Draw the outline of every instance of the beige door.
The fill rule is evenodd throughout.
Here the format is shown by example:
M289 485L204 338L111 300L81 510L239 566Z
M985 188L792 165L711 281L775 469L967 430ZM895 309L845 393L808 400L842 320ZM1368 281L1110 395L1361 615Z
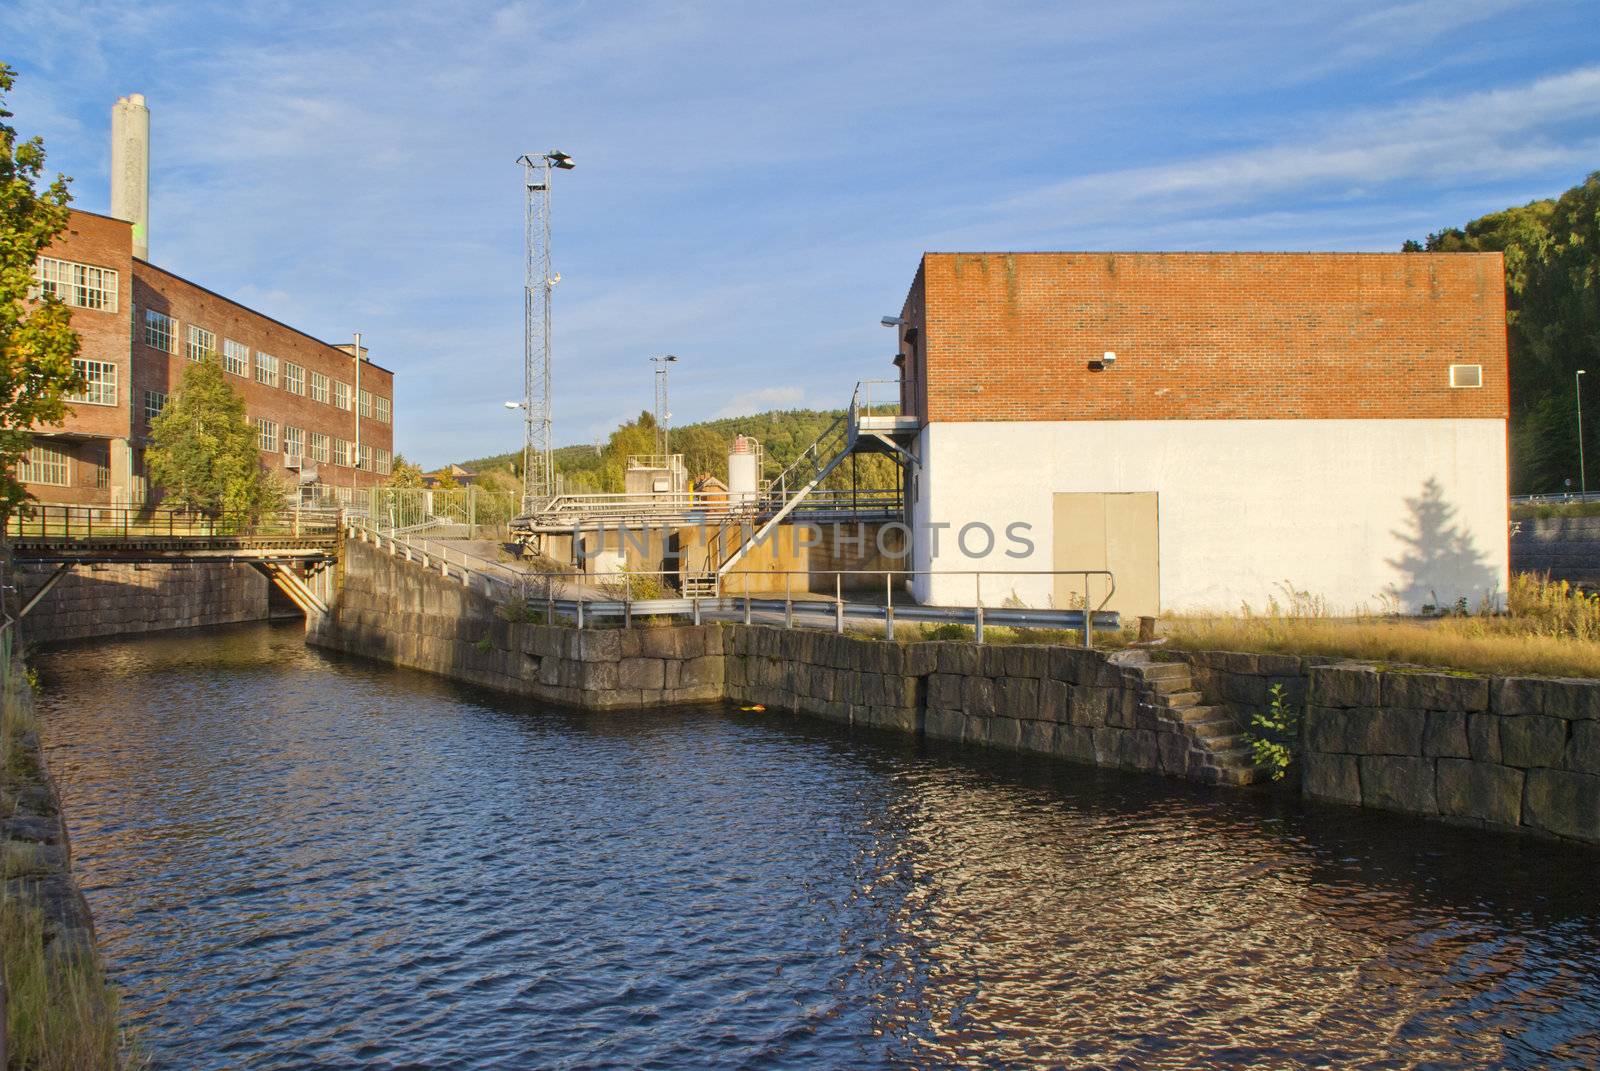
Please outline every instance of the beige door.
M1114 573L1115 591L1105 609L1121 612L1125 624L1142 615L1159 615L1159 554L1157 493L1144 493L1057 493L1053 499L1054 570L1105 569ZM1085 592L1083 577L1057 576L1054 587L1054 605L1059 608L1081 607ZM1089 579L1089 599L1097 609L1110 587L1103 576Z

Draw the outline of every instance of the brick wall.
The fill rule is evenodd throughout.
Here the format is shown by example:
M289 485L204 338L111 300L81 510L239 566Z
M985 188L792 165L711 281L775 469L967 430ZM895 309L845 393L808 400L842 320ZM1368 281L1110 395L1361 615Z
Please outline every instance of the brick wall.
M174 393L191 362L185 356L182 334L190 323L215 333L219 355L226 338L250 348L252 361L248 377L227 376L229 384L244 396L249 417L271 419L279 425L280 444L284 424L354 442L355 412L332 405L331 384L328 404L311 400L308 390L312 370L351 385L354 406L354 360L349 354L152 265L140 261L135 265L134 294L138 329L133 346L135 354L136 432L141 437L149 433L142 409L143 390ZM142 313L149 307L178 320L180 334L178 354L167 354L144 344ZM378 397L393 399L393 373L368 361L361 366L361 388ZM392 423L361 419L361 443L393 452ZM278 387L256 382L253 359L258 350L279 358ZM307 393L301 396L283 388L282 365L286 360L306 368ZM353 469L335 464L317 463L324 483L349 486ZM367 486L382 481L383 475L362 471L360 482ZM282 449L266 460L274 470L283 471Z
M116 364L119 395L117 406L76 404L65 425L68 429L102 437L125 437L130 433L126 397L130 371L129 341L134 287L131 248L131 223L73 210L67 230L44 255L117 271L119 295L115 311L70 308L72 327L80 337L80 357Z
M998 253L925 255L903 313L920 335L912 347L901 330L909 393L923 419L949 421L1342 418L1505 418L1508 407L1503 270L1500 254ZM1482 388L1451 389L1447 367L1454 363L1482 365ZM1097 373L1087 367L1107 350L1117 353L1115 365Z
M252 361L247 377L229 376L229 383L244 396L249 417L270 419L279 425L280 449L263 459L273 471L283 472L282 429L288 424L307 431L306 455L309 459L309 432L354 442L357 398L354 386L354 361L348 353L132 256L131 225L124 221L73 210L67 232L47 251L47 255L117 271L119 296L116 310L71 309L73 326L81 338L81 357L113 363L117 368L118 398L115 407L76 403L61 430L69 435L90 437L88 442L55 441L72 458L70 486L30 485L30 490L42 502L108 504L112 489L100 486L99 470L107 464L107 439L129 439L136 448L149 436L143 396L147 390L169 395L177 390L189 362L184 352L186 327L193 323L214 333L219 354L226 338L250 348ZM177 353L167 353L145 344L144 310L161 311L177 321ZM329 403L312 401L308 387L312 370L351 385L352 410L343 410ZM377 398L393 399L393 372L368 361L361 366L361 387ZM361 420L361 443L393 453L393 424L366 417ZM261 350L280 359L278 387L255 382L254 355ZM357 471L348 466L318 462L322 483L348 487ZM306 368L306 394L296 394L284 389L281 368L285 360ZM364 470L358 473L359 484L368 486L383 482L383 474Z

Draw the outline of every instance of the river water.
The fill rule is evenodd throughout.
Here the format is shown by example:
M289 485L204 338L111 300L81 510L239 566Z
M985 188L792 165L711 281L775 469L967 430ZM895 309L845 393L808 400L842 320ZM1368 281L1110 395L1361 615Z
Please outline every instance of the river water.
M258 626L67 648L41 657L49 761L61 784L80 875L128 1021L158 1068L1202 1067L1593 1067L1600 1059L1600 854L1383 816L1015 757L978 755L786 717L724 710L579 716L304 647L298 626Z

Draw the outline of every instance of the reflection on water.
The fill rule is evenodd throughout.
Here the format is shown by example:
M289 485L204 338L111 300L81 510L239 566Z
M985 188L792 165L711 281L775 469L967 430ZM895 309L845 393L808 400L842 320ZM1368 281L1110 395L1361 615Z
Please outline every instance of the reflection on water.
M575 716L304 648L296 628L253 627L66 649L43 658L49 760L62 783L78 868L129 1017L162 1067L798 1067L1593 1066L1600 1058L1600 858L1590 851L1013 757L972 755L783 717L720 711Z

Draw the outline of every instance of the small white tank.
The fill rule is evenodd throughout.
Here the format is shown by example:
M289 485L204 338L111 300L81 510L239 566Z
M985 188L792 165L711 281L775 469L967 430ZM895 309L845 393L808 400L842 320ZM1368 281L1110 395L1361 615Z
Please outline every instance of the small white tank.
M728 457L728 471L729 505L734 506L754 503L758 495L760 474L760 445L752 438L739 434L735 439Z

